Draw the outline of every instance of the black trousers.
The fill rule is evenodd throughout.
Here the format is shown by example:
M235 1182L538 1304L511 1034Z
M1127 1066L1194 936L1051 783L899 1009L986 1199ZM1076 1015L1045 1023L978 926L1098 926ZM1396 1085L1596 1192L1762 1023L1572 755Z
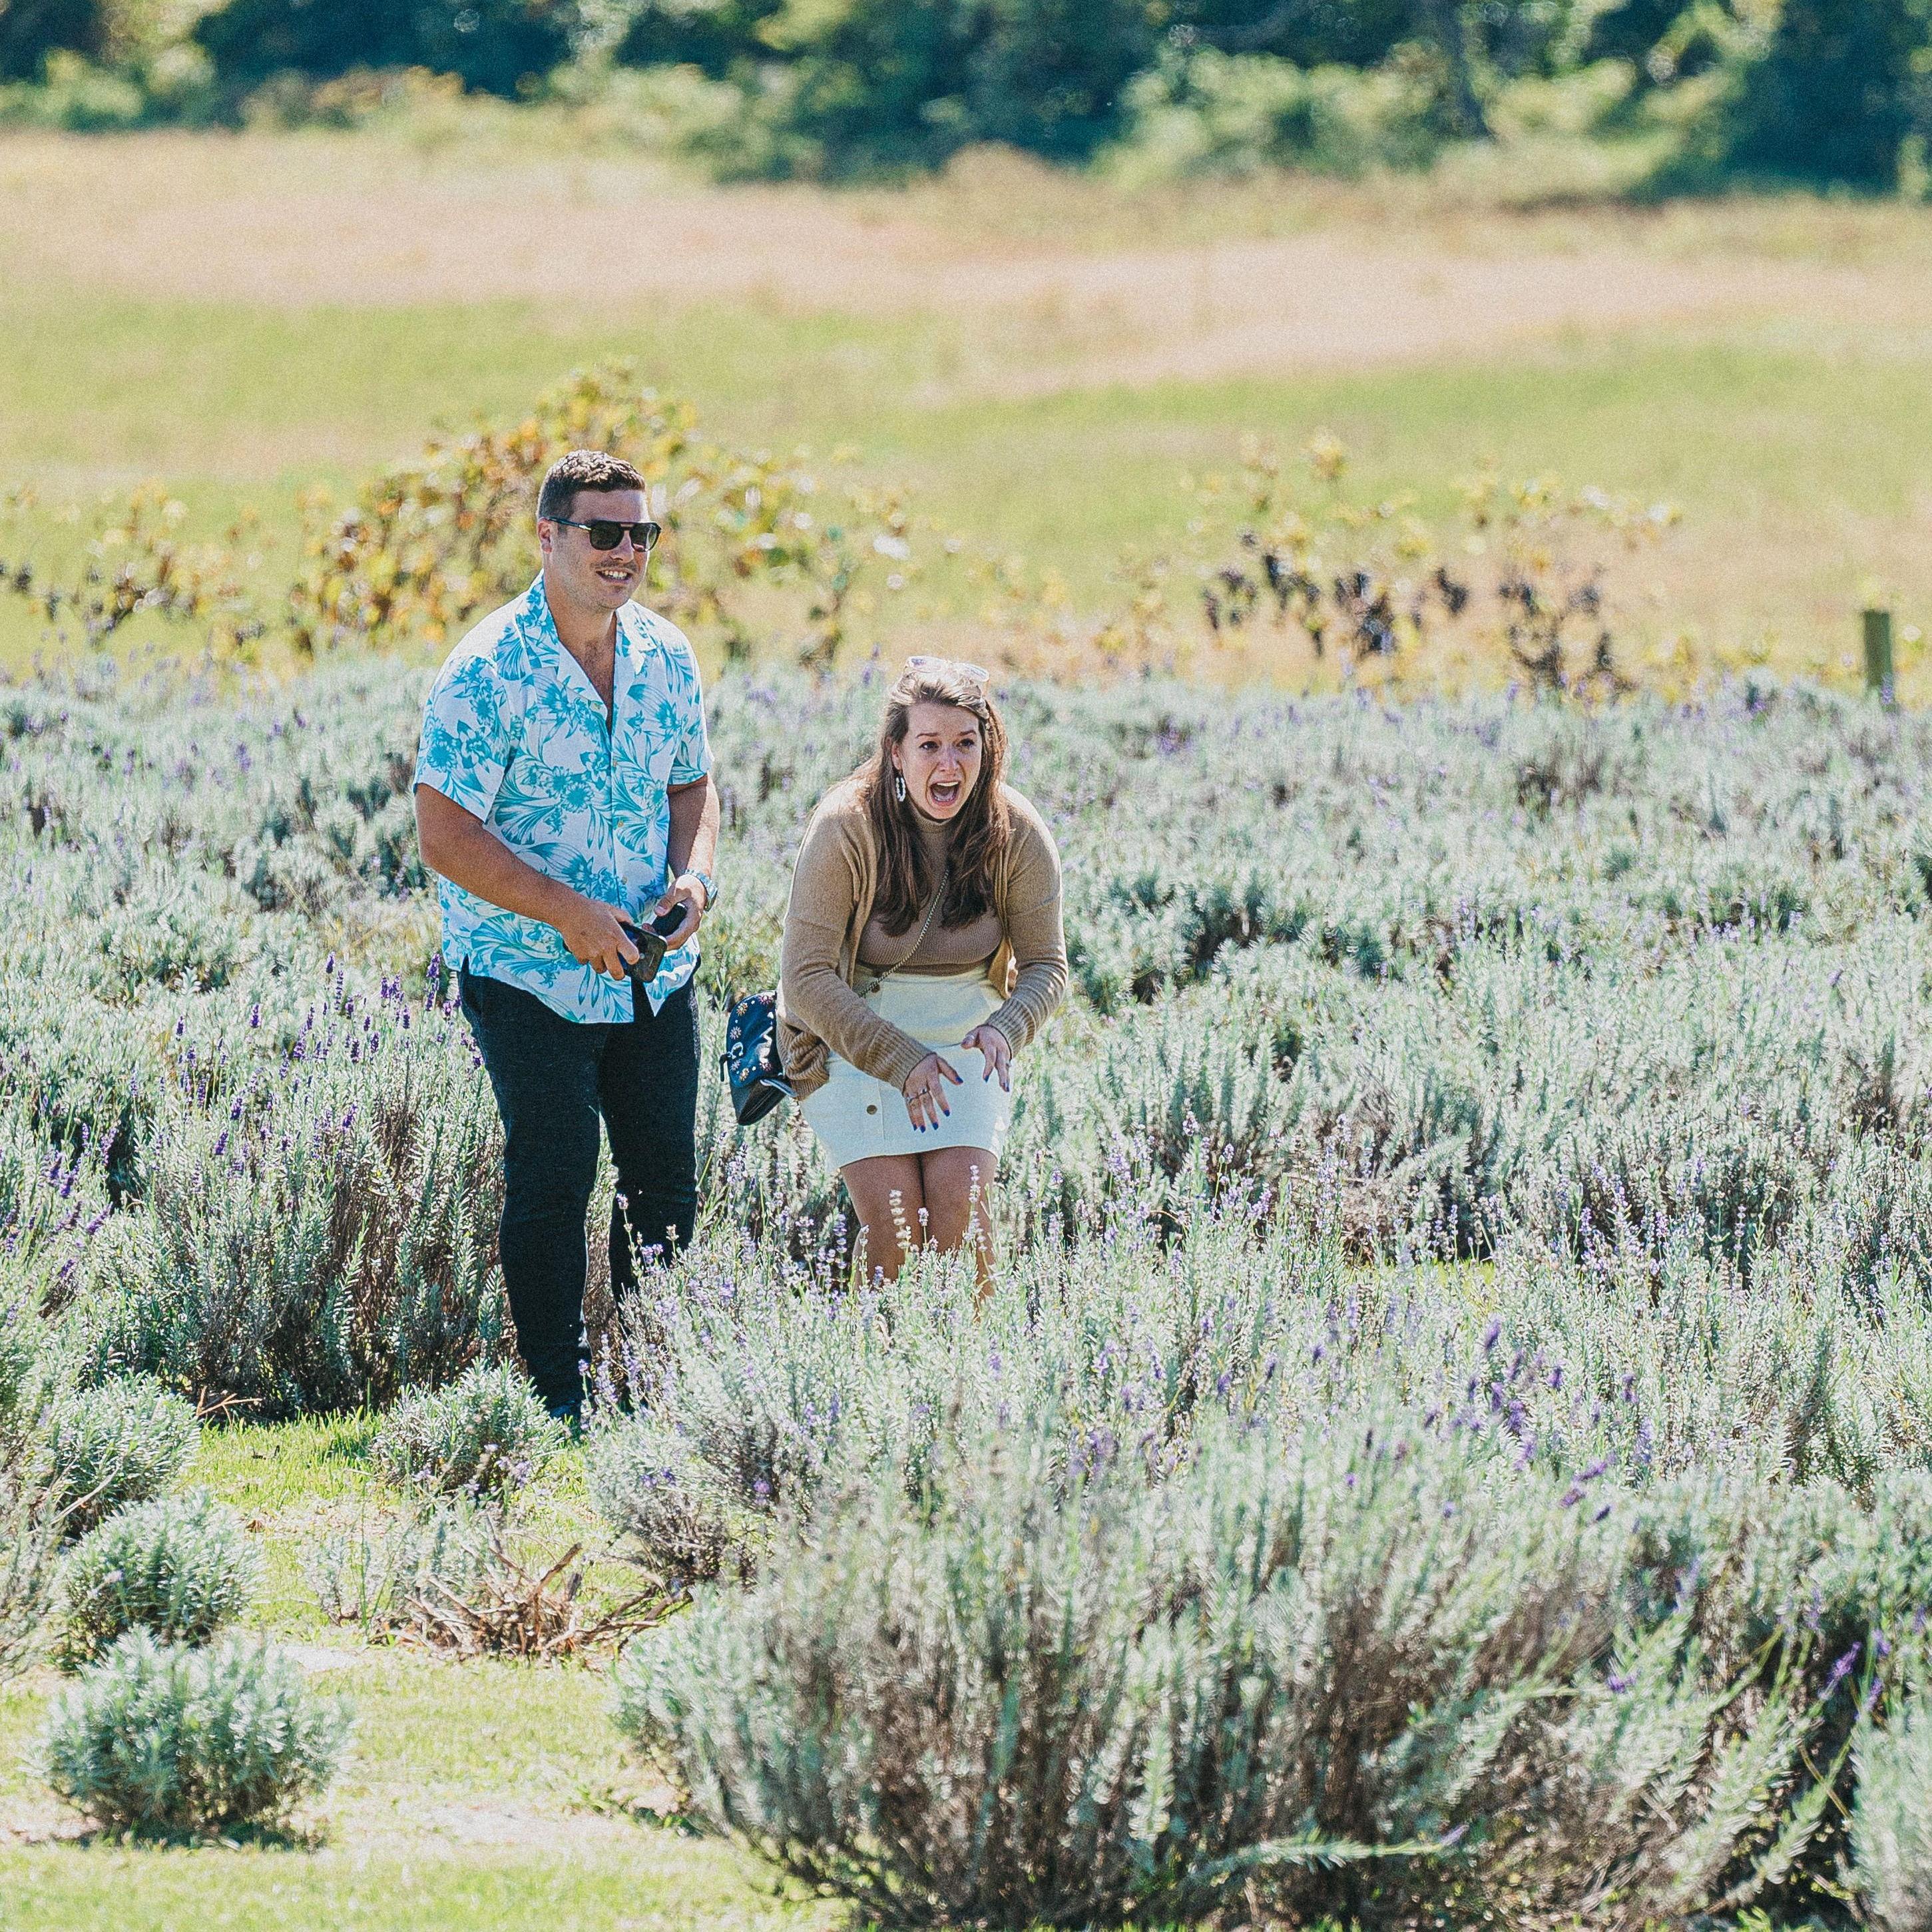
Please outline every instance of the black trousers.
M655 1013L634 988L634 1017L626 1024L581 1024L562 1017L526 991L465 970L460 974L461 1004L481 1052L504 1126L506 1190L499 1238L501 1265L524 1360L538 1391L553 1409L574 1409L582 1402L586 1214L597 1172L600 1118L610 1140L618 1190L609 1234L613 1292L620 1300L638 1285L634 1252L647 1262L665 1258L692 1238L696 1206L695 1114L699 1071L694 989L687 982Z

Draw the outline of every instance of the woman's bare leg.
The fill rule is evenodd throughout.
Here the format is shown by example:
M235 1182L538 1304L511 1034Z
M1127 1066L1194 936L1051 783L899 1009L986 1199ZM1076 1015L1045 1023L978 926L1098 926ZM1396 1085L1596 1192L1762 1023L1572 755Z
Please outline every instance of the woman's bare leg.
M952 1251L970 1247L974 1255L981 1300L992 1292L995 1253L990 1219L990 1198L997 1166L996 1156L988 1150L969 1147L941 1149L915 1157L922 1172L922 1196L927 1209L928 1238L940 1250Z
M908 1253L932 1238L926 1226L928 1212L920 1156L909 1154L868 1157L848 1165L840 1171L860 1223L866 1276L881 1274L887 1282L896 1280Z

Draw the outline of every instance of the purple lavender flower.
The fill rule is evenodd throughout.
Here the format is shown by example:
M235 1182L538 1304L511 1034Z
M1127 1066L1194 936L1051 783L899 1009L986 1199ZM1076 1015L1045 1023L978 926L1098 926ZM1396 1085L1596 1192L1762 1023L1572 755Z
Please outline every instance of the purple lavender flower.
M1820 1704L1828 1701L1852 1669L1862 1652L1862 1646L1855 1642L1850 1648L1834 1661L1818 1700Z

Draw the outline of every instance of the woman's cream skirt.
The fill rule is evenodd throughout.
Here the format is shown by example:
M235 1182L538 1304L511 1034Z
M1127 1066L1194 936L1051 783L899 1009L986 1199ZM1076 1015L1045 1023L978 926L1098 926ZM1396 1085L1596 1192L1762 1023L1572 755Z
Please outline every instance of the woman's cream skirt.
M1010 1126L1012 1098L994 1077L984 1079L985 1063L978 1051L960 1052L961 1038L989 1017L1000 1003L982 970L962 974L891 976L863 994L868 1006L924 1045L940 1052L962 1078L962 1084L941 1082L951 1112L922 1133L911 1124L904 1094L832 1054L826 1084L803 1102L801 1111L838 1168L874 1156L926 1153L954 1147L981 1148L998 1156Z

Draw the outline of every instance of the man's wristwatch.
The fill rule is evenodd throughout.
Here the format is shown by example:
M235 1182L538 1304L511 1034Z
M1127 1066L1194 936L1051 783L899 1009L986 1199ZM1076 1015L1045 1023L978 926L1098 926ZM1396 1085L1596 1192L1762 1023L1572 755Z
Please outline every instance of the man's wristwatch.
M710 874L696 868L688 868L682 876L696 880L704 888L705 902L703 910L707 915L715 903L716 896L715 885Z

